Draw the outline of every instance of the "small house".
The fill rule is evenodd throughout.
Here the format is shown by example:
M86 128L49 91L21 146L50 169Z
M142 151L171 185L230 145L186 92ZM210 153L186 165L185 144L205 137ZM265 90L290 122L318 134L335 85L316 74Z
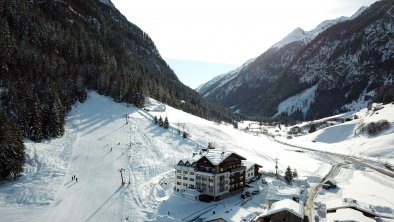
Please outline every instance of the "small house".
M285 199L289 199L295 201L295 202L299 202L301 194L301 189L298 187L281 187L273 186L268 189L268 190L266 198L266 202L268 206L268 209L271 209L271 207L274 203Z
M335 211L337 212L325 214L327 215L326 216L327 221L357 221L370 222L374 222L377 220L364 216L363 213L353 209L349 208L344 208L346 209L339 209Z
M245 180L247 182L251 182L253 178L260 176L261 173L259 171L262 166L258 164L252 162L244 161L244 166L246 167Z
M372 105L372 110L375 111L383 109L384 107L382 103L372 103L371 107Z
M353 209L353 210L361 212L365 217L373 218L383 216L381 213L376 212L375 207L371 205L361 202L351 198L345 198L343 199L337 199L331 200L326 202L327 212L327 216L328 218L329 214L336 213L338 210L343 209Z
M289 134L296 134L301 133L301 127L297 126L295 126L291 128L290 127Z
M235 221L239 222L246 221L251 221L254 217L255 219L255 214L250 212L246 209L240 206L228 205L221 205L199 216L199 221L206 222L231 222Z
M327 190L331 189L335 189L337 187L336 182L334 179L329 179L323 182L325 183L322 184L322 188Z
M282 221L291 222L303 222L304 220L304 207L302 202L298 203L290 199L286 199L273 203L273 204L266 214L261 215L253 221L258 222L284 222Z

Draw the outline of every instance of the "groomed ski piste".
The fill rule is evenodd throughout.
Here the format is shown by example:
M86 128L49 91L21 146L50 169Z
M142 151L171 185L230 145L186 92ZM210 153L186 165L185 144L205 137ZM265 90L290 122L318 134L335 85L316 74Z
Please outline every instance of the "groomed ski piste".
M191 157L193 152L199 152L211 142L215 145L216 149L236 152L250 161L262 165L265 172L273 172L277 158L281 174L288 165L297 169L299 176L305 178L311 183L316 183L327 174L333 164L345 162L344 160L310 152L295 152L297 148L278 143L266 136L250 134L233 128L233 126L208 121L160 103L148 98L145 109L139 109L123 103L116 103L109 98L90 91L86 102L76 104L68 115L65 128L66 132L63 137L37 143L26 141L26 162L23 175L17 181L0 184L0 221L187 221L214 209L220 214L219 208L232 209L228 218L233 221L244 219L251 219L267 210L263 193L241 206L239 202L243 200L237 195L215 203L207 203L183 199L179 193L173 191L174 184L174 165L182 158ZM347 163L347 168L338 173L339 189L336 193L319 193L317 201L349 197L377 206L387 215L393 214L394 204L394 179L369 169ZM169 117L170 129L163 129L153 123L153 116ZM178 133L178 129L188 132L189 137L185 139ZM393 139L385 139L381 143L393 147ZM393 152L393 148L381 150L383 156ZM121 185L121 171L125 184ZM79 181L72 180L74 174ZM393 138L392 130L389 137Z

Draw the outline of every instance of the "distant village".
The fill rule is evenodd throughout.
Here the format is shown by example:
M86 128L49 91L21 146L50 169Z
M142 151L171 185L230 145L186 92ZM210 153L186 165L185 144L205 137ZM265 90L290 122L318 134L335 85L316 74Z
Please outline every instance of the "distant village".
M250 162L240 155L236 153L227 151L221 151L212 147L212 149L205 149L199 153L193 153L190 158L182 159L175 165L174 195L194 201L212 202L214 203L232 197L239 197L238 207L253 199L257 195L265 195L264 209L261 209L261 214L257 215L253 218L245 218L242 214L248 214L242 210L232 211L232 208L221 212L213 210L204 213L198 216L198 221L213 221L217 222L230 221L234 221L234 213L239 214L237 218L243 218L242 221L266 222L270 221L277 222L281 222L286 221L290 222L301 221L318 221L324 219L328 214L339 221L354 221L375 221L374 218L379 216L374 211L373 207L367 204L358 202L357 200L346 198L345 199L328 202L319 206L318 213L312 220L308 218L306 202L308 198L308 188L310 188L306 178L298 178L295 172L290 171L291 178L287 178L289 173L287 168L285 175L279 175L277 165L274 173L263 170L263 166L256 163ZM336 183L333 178L322 182L321 189L336 189ZM342 218L347 214L350 218Z

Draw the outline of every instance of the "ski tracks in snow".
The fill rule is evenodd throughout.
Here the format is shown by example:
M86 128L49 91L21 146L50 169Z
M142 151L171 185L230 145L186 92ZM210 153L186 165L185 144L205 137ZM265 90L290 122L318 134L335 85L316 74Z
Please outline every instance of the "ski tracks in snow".
M162 148L161 143L151 136L146 134L141 127L147 124L151 124L144 118L128 118L128 131L129 142L127 146L127 151L125 156L128 158L128 166L127 168L130 174L130 183L125 193L125 197L123 209L130 209L123 213L123 218L131 219L132 221L148 219L155 219L155 212L151 211L155 202L154 195L156 190L159 185L157 181L153 181L155 177L168 171L167 167L163 166L162 161L158 161L162 158Z

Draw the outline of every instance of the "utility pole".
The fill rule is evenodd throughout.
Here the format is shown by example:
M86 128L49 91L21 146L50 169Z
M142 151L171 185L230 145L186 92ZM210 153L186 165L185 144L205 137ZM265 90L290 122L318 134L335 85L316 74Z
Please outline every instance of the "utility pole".
M275 171L276 178L278 175L278 158L275 159L276 163L275 167L276 173Z
M129 186L131 183L131 176L130 178L131 173L131 169L129 169Z
M123 182L121 182L123 186L125 184L125 180L124 182L122 171L123 172L126 170L122 168L119 170L121 175L121 180Z

